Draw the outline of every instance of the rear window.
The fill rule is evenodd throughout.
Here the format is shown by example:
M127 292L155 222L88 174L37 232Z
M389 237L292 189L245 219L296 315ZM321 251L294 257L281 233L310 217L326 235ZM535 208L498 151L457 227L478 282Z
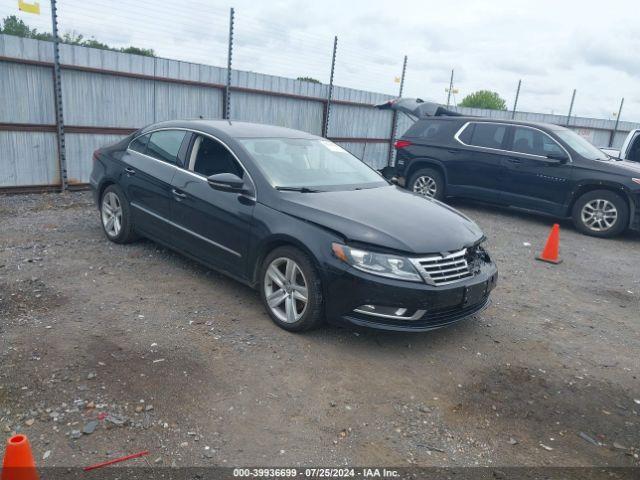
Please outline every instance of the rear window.
M406 137L412 137L434 142L447 142L453 134L456 126L456 122L430 119L425 120L418 120L413 126L409 128L403 136Z
M470 145L488 148L499 149L503 149L503 143L505 139L508 126L503 124L481 123L473 124L473 130L469 142Z
M169 163L176 164L179 150L185 135L185 131L179 130L163 130L153 132L147 146L146 154L158 159Z

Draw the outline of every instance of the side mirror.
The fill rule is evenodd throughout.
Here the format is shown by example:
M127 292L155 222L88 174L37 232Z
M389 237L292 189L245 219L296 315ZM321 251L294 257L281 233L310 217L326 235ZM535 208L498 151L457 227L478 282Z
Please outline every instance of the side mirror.
M244 180L232 173L221 173L212 175L207 178L208 183L213 189L222 191L240 193L244 193L247 191Z
M562 152L563 153L551 153L547 155L547 159L554 160L561 164L564 164L568 162L569 158L566 153Z

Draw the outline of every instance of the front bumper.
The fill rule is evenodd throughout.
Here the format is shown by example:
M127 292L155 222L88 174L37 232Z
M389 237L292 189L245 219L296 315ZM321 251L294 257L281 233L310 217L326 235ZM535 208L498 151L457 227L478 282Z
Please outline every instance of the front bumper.
M434 286L423 283L394 280L369 274L352 268L344 270L333 270L329 275L326 291L326 313L328 321L335 323L356 325L388 330L420 332L444 327L481 312L490 302L490 292L496 287L498 274L496 266L492 262L483 263L474 276L458 282L441 286ZM367 305L383 306L385 313L397 309L407 311L402 315L377 315L362 307Z

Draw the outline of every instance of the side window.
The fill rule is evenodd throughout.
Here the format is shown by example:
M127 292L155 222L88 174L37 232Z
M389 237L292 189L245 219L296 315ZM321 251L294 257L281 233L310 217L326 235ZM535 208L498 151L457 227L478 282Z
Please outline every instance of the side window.
M470 145L475 125L476 124L467 124L465 128L458 136L459 140L466 144Z
M150 138L150 134L140 136L135 139L130 143L129 148L134 151L141 153L145 153L146 148Z
M512 150L516 152L542 156L545 157L550 154L562 154L563 150L552 138L540 131L531 128L515 127L514 132L513 145Z
M146 154L155 158L172 164L176 164L179 150L185 135L185 131L179 130L163 130L152 133L147 146Z
M473 131L470 141L470 145L496 149L503 149L503 142L505 138L507 129L507 125L487 123L475 123Z
M223 173L231 173L236 175L242 179L244 172L231 153L224 145L208 137L199 136L194 143L190 160L189 169L207 177L211 175Z

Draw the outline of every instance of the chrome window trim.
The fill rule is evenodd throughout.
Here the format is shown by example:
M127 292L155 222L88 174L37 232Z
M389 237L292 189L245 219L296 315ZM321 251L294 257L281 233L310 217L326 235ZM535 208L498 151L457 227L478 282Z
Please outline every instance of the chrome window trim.
M140 137L151 134L155 132L167 130L179 130L194 133L200 135L206 136L223 145L231 154L241 167L249 179L253 187L254 195L244 195L253 201L257 201L257 191L256 184L247 169L230 147L223 141L213 135L194 129L183 127L162 127L153 130L147 131L138 135L131 140L127 146L127 152L132 152L146 157L162 163L163 164L172 166L180 171L185 172L201 180L207 181L207 177L204 176L181 166L167 162L137 151L130 148L131 143Z
M514 127L526 128L538 131L550 138L555 143L567 154L569 163L573 163L572 157L565 147L552 137L546 132L536 127L511 123L487 121L486 122L472 121L468 121L458 130L454 136L454 139L461 144L468 147L500 152L513 155L524 155L529 157L533 157L533 159L540 159L549 160L546 156L515 151L511 150L499 149L468 144L462 141L459 137L470 124L485 124L502 125Z
M130 202L131 206L138 209L183 231L187 233L216 247L226 251L240 258L243 256L240 253L233 250L209 239L191 230L172 221L167 219L162 216L143 207L135 202Z

